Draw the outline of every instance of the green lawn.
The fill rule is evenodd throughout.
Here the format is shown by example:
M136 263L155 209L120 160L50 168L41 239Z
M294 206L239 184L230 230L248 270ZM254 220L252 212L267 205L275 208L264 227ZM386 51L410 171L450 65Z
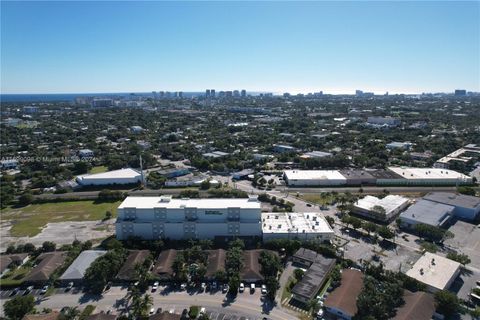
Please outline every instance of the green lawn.
M305 194L300 197L306 201L319 204L320 205L328 205L334 201L335 199L336 198L332 195L323 195L323 196L320 194Z
M30 272L32 268L27 264L25 265L10 271L6 274L0 279L0 284L4 286L10 286L19 285L23 282L23 278Z
M290 298L291 294L291 292L289 288L292 282L296 283L296 279L293 277L289 277L287 282L284 287L283 290L281 298L282 303L286 298Z
M93 167L89 172L91 174L102 173L108 171L108 168L105 166L95 166L97 167Z
M70 201L68 202L59 202L53 203L35 204L20 208L5 208L0 211L2 220L8 220L12 221L13 225L10 231L12 236L20 237L21 236L36 236L46 224L50 222L79 221L90 221L103 219L106 211L112 211L112 217L116 217L116 209L121 202L116 202L94 203L94 201Z

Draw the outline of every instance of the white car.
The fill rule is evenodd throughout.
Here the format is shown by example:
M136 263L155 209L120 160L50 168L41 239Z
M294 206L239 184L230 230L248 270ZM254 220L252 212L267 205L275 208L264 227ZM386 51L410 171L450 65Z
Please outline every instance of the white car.
M159 282L157 281L153 284L152 288L152 292L154 292L158 289L159 285Z
M261 288L261 292L262 294L266 294L267 292L267 290L266 285L262 284Z
M180 287L182 289L180 290L185 290L187 286L187 284L183 283L182 283Z
M69 282L66 288L66 291L68 291L72 289L74 285L74 283L73 282Z
M41 289L40 294L44 295L42 294L44 294L48 291L49 287L50 286L46 285Z
M201 315L205 314L206 310L205 307L202 307L199 313Z
M255 285L253 282L250 286L250 293L254 293L255 291Z
M201 290L203 293L206 289L206 283L201 283Z
M316 315L317 317L317 319L321 319L323 317L324 313L324 312L323 308L320 308Z
M242 283L240 283L239 290L240 293L244 292L245 288L244 284Z
M153 307L152 306L149 312L150 315L153 315L155 312L155 308Z

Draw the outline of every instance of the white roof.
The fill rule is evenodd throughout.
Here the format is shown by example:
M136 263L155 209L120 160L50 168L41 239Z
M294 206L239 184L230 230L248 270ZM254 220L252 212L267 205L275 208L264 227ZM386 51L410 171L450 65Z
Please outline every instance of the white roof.
M91 264L98 258L102 256L107 253L107 251L99 250L86 250L81 253L73 262L69 267L62 275L60 278L62 280L71 280L82 279L86 271Z
M131 168L125 168L123 169L115 170L101 173L93 174L89 174L78 176L78 178L83 180L96 179L101 179L128 178L136 178L141 176L141 173Z
M406 274L408 276L439 290L445 290L452 277L456 276L456 273L460 267L460 263L428 252L426 252L413 266Z
M148 209L159 208L180 209L186 207L191 207L201 209L216 209L229 208L256 209L260 210L260 203L256 197L244 198L235 198L215 199L211 198L199 199L175 199L167 196L157 197L137 197L129 196L120 205L117 209L127 208Z
M285 170L284 173L289 180L347 180L338 170Z
M330 226L321 213L313 212L308 212L306 213L262 213L262 229L263 233L334 233Z
M376 206L380 206L384 208L386 212L387 216L391 212L402 206L409 201L407 198L397 195L389 195L381 199L373 196L368 195L363 198L358 200L354 206L365 210L370 211Z
M388 171L389 170L401 176L406 179L452 179L467 180L472 179L465 175L452 170L437 168L415 168L393 167L388 167Z

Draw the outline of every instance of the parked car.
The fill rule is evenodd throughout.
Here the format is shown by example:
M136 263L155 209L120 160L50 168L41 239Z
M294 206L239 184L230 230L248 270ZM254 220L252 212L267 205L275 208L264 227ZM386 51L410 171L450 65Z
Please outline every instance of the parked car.
M153 315L155 312L155 308L153 307L152 306L149 312L150 315Z
M239 290L240 293L244 292L245 287L243 283L240 283Z
M159 282L157 281L153 284L152 288L152 292L154 292L158 289L159 285Z
M205 314L206 310L205 307L202 307L200 310L199 314L201 315Z
M206 290L206 283L201 283L200 289L202 293L203 292Z
M253 282L250 286L250 293L254 293L255 291L255 285Z
M225 293L229 291L229 285L228 284L224 284L222 290L223 293Z
M309 203L307 203L306 205L307 207L311 207L313 206Z
M29 288L28 286L24 293L24 295L26 295L30 293L34 288L33 286L29 286Z
M158 314L162 313L162 309L163 308L159 307L156 312Z
M180 288L182 291L186 289L187 285L186 283L182 283L180 287Z
M216 290L217 288L217 282L213 281L211 284L211 288L212 290Z
M50 286L46 285L43 287L42 288L40 292L41 295L42 293L42 295L46 293L48 291L49 287Z
M262 294L266 294L267 292L267 290L266 285L262 284L261 288L261 292Z
M323 308L320 308L316 315L317 319L318 320L322 319L323 315L324 315L324 311Z
M16 295L19 291L20 290L17 286L17 288L15 288L11 291L10 296L12 296Z

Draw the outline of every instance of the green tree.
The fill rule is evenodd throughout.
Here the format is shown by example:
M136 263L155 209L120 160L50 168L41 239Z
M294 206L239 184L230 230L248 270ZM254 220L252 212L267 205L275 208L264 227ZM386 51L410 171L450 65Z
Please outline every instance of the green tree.
M394 233L391 229L386 226L380 226L382 227L378 228L378 233L382 238L387 239L392 239L394 237Z
M104 288L109 281L112 281L122 266L127 256L127 251L124 249L117 249L108 252L104 255L95 260L85 272L84 281L85 287L87 291L98 294L102 293Z
M25 206L31 204L33 200L34 199L32 194L30 193L25 193L19 197L19 203L21 206Z
M240 284L240 276L238 272L233 274L229 277L229 283L228 281L229 287L229 293L233 295L235 295L239 292L238 291Z
M138 290L133 290L132 295L131 293L132 300L131 304L130 309L135 320L136 319L147 319L149 314L149 310L153 304L153 298L148 294L146 294L142 296Z
M58 318L58 320L75 320L80 314L80 310L76 307L65 307L62 311Z
M6 316L10 319L15 320L19 320L23 318L26 314L31 312L34 310L35 300L33 295L27 295L25 296L19 296L12 298L14 299L9 300L4 303L4 312Z
M460 301L455 294L451 292L446 290L444 290L435 292L435 300L437 307L437 311L439 312L448 318L456 314L460 309Z
M50 252L55 251L56 247L56 244L50 241L45 241L44 243L43 241L42 248L43 252Z
M325 218L329 224L331 228L332 227L333 229L335 221L335 219L334 218L330 216L326 216Z
M215 274L215 278L218 282L223 283L227 281L227 275L225 271L223 270L218 270Z
M464 254L460 254L455 252L449 252L446 257L449 259L453 260L460 263L464 266L467 264L471 263L471 260L468 255Z
M294 270L294 276L297 281L300 281L303 277L305 273L302 269L298 268Z

